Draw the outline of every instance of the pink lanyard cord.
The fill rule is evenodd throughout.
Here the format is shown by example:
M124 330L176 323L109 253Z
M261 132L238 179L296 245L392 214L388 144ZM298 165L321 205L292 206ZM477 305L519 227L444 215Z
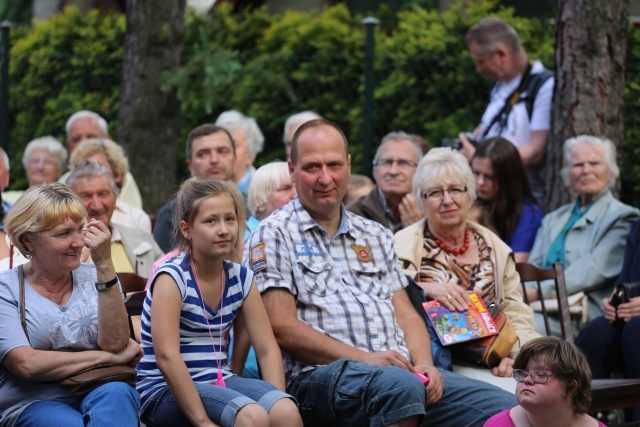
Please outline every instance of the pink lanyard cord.
M216 352L213 338L205 306L204 297L199 281L197 271L193 262L193 258L190 254L190 262L194 277L195 282L200 295L201 304L205 321L207 324L210 337L212 344L213 352ZM218 312L220 316L220 345L222 350L223 338L222 334L223 330L223 315L222 311L224 307L225 272L224 261L223 262L223 266L221 272L221 289L220 308ZM215 384L219 386L225 387L226 385L223 378L221 362L219 358L216 358L216 363L218 368L217 373L217 377Z

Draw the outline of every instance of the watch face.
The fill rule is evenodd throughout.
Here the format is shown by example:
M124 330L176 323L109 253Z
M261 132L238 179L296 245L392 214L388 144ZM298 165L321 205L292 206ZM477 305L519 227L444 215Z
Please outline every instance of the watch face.
M112 286L118 283L118 280L117 275L115 278L107 282L99 282L95 284L97 290L100 291L104 291L108 289Z

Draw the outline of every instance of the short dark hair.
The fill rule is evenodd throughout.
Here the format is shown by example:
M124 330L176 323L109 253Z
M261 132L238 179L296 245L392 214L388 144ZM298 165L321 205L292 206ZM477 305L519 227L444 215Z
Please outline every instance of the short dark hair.
M220 132L224 133L229 137L232 146L232 150L235 156L236 150L236 145L230 133L226 129L216 125L210 124L202 124L192 130L189 134L187 138L185 152L187 161L191 160L193 142L197 139L206 136Z
M348 143L347 139L345 135L338 125L328 120L324 119L314 119L306 122L299 127L294 134L292 139L291 146L291 152L290 159L293 165L297 160L297 153L298 149L297 147L299 138L302 133L308 129L324 126L327 126L333 128L338 131L341 136L344 143L345 149L345 153L348 154Z
M513 369L526 369L528 362L532 359L542 364L551 371L554 376L565 384L566 397L572 399L572 405L576 414L585 414L589 408L591 401L591 372L589 364L584 354L574 345L558 338L549 336L534 339L524 344L514 362ZM575 385L575 390L573 394L569 394Z

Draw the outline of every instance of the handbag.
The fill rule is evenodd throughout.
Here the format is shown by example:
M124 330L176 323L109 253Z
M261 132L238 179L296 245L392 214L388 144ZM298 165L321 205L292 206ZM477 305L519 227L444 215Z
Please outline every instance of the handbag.
M588 297L584 292L580 291L572 295L568 296L569 311L572 316L579 315L581 324L586 324L588 320ZM540 300L532 301L529 304L532 309L536 312L545 312L549 314L559 314L558 301L554 292L551 293L551 298L545 299L542 303ZM543 308L543 302L544 304L544 311Z
M115 381L125 382L134 388L136 384L136 377L137 373L136 369L127 365L99 364L88 368L84 369L60 381L60 385L64 388L71 394L77 396L85 396L92 391L107 383Z
M495 335L476 340L468 341L450 346L454 360L462 360L490 368L497 367L502 359L509 356L514 345L518 340L517 334L513 325L509 318L501 311L497 305L492 305L491 309L491 313L499 333Z
M616 285L613 291L611 299L611 305L617 308L621 304L629 302L631 298L640 296L640 282L629 282Z
M640 282L629 282L616 285L612 293L610 304L617 309L620 304L627 303L633 298L640 296ZM614 322L613 321L613 326L620 330L624 327L625 323L624 319L616 318Z
M66 378L60 380L60 385L68 391L71 395L82 397L101 386L107 383L115 381L124 382L135 388L137 372L136 369L127 365L105 364L99 364L84 369ZM20 287L20 307L21 323L27 338L30 341L26 323L25 300L25 291L23 265L18 266L18 272Z

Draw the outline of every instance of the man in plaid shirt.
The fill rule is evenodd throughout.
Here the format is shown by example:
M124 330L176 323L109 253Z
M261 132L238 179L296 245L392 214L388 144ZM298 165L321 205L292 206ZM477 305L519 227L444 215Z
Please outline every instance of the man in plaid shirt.
M341 204L350 173L350 159L346 137L336 125L326 120L313 120L302 125L294 135L289 166L299 196L259 224L247 243L243 260L253 271L278 342L283 351L288 382L287 391L298 399L305 426L326 425L417 426L424 420L432 425L446 426L481 425L492 415L517 404L513 395L491 385L438 369L433 366L429 336L422 317L412 306L404 289L408 282L401 272L394 248L391 232L379 224L347 212ZM426 388L416 376L418 372L427 376L429 381Z

